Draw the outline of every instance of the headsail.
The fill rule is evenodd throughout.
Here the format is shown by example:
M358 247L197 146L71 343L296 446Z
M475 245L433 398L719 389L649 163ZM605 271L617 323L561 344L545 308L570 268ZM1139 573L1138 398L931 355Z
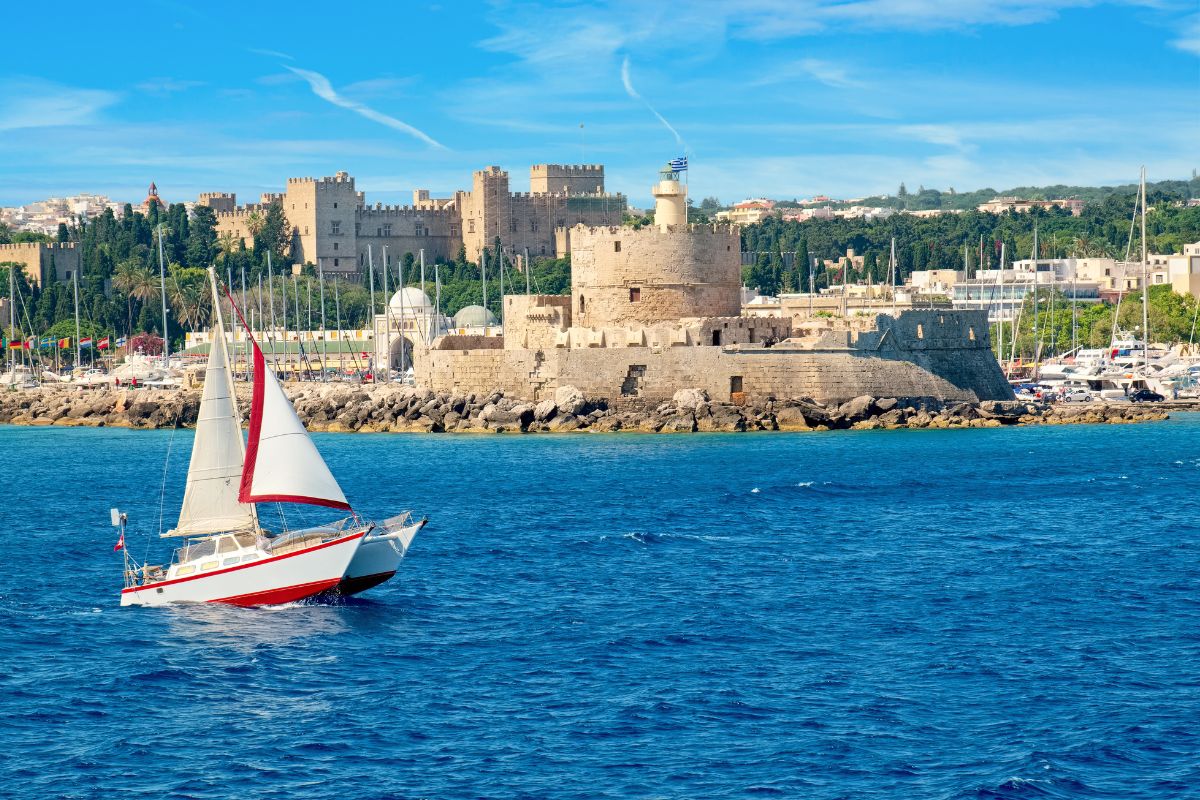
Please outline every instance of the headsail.
M183 503L177 527L167 535L201 535L255 527L255 509L239 500L239 489L243 468L243 444L239 417L232 391L223 325L219 319L214 327Z
M267 365L258 344L251 338L253 353L254 384L245 467L242 476L239 498L243 503L264 502L289 502L317 505L349 510L350 506L342 490L325 463L274 375Z

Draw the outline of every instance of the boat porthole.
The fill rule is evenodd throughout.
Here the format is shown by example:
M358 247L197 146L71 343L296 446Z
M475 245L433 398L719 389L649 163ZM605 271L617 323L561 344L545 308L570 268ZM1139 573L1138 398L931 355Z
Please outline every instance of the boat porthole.
M159 587L161 588L157 588L157 593L163 593L163 588Z

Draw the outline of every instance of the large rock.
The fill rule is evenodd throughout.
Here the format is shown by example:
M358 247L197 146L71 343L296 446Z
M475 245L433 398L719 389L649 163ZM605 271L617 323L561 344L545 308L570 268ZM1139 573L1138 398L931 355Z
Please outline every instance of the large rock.
M557 406L554 400L548 398L538 403L534 409L534 419L540 422L544 422L554 417L558 410Z
M872 396L862 395L851 399L840 405L838 409L839 415L850 422L860 421L873 415L875 408L875 400Z
M555 392L554 401L559 412L568 415L576 415L582 412L587 402L585 395L574 386L567 385L558 387Z
M812 429L803 409L799 407L792 406L779 409L775 412L775 420L778 430L785 431L806 431Z
M706 404L709 399L705 391L701 389L693 388L687 388L675 392L672 399L674 406L681 410L689 410L693 411L697 410Z

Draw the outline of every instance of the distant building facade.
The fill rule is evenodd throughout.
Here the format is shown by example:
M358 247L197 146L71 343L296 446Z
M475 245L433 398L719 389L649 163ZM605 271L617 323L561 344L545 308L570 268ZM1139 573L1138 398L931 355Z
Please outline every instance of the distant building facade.
M0 244L0 263L10 262L20 264L31 285L41 286L50 281L69 282L80 268L80 248L77 242L57 243L49 243L27 242L28 243Z
M1085 201L1075 198L1052 200L1030 200L1006 196L995 198L978 206L977 210L981 212L996 213L1002 213L1009 210L1018 213L1027 212L1034 208L1042 208L1047 209L1056 207L1067 208L1073 216L1081 216Z
M471 190L461 190L446 198L433 198L427 189L414 190L412 205L392 206L367 203L365 195L356 189L354 178L342 171L329 178L289 178L284 193L262 195L259 203L239 206L233 193L201 193L199 202L214 209L219 234L228 233L251 244L254 227L272 203L280 203L292 230L295 263L314 265L326 274L356 279L370 260L377 265L394 264L406 254L424 252L427 260L452 259L463 246L469 259L478 261L483 250L492 248L498 238L503 249L512 255L559 256L555 230L574 225L620 225L626 206L625 196L604 191L604 166L539 164L530 168L530 192L512 193L507 172L494 165L474 172Z

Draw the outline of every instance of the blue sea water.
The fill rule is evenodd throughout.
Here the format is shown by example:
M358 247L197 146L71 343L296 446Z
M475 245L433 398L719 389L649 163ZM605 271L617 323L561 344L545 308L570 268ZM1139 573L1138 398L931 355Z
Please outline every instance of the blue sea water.
M156 539L166 462L165 526L178 510L191 433L0 427L4 529L0 544L0 796L19 798L457 798L462 797L1147 798L1200 796L1200 547L1197 543L1200 414L1158 424L812 434L479 436L321 435L314 437L358 509L380 517L406 507L431 516L395 580L345 604L250 608L119 609L120 562L108 518L111 504L129 511L131 551L165 556L171 544Z

